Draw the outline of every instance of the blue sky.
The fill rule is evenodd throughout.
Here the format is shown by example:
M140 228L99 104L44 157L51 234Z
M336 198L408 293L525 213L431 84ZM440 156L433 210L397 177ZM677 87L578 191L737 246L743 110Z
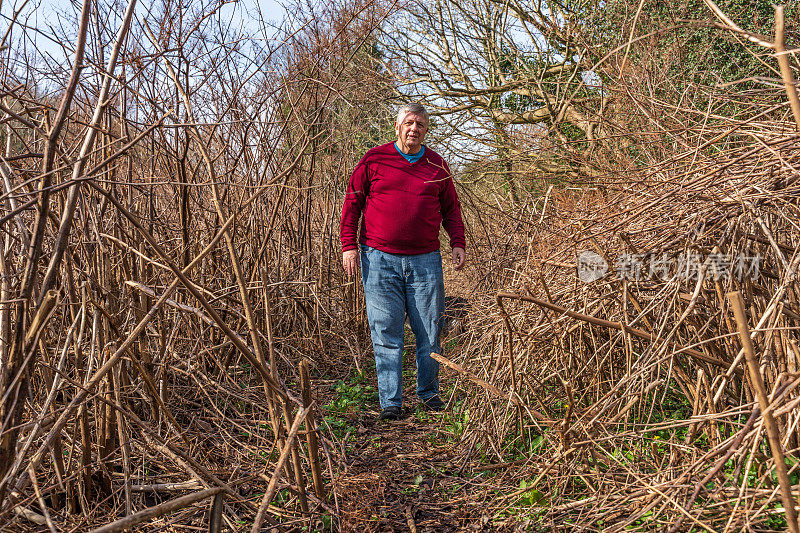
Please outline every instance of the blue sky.
M63 48L51 37L55 34L53 28L62 28L70 32L77 31L77 21L82 5L82 0L0 0L0 36L6 32L9 22L16 11L22 9L16 23L23 24L36 31L27 31L27 37L42 51L58 61L68 60ZM257 31L257 15L259 11L266 22L278 27L286 15L286 10L279 0L228 0L220 9L231 21L235 27L240 27L247 31ZM148 8L157 4L151 0L137 0L137 18L145 17ZM17 27L11 35L18 37L21 33L21 28ZM118 0L122 12L128 0ZM103 4L109 0L100 0Z

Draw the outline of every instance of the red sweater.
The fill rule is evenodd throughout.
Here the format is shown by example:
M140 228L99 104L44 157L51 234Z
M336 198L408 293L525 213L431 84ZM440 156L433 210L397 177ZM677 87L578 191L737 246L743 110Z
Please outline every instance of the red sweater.
M412 255L432 252L439 249L439 229L442 224L450 237L450 247L465 247L464 229L459 202L448 166L442 157L427 147L421 159L412 164L402 156L392 142L369 150L357 165L351 176L344 202L340 228L340 235L343 252L357 247L358 218L362 218L359 243L390 253Z

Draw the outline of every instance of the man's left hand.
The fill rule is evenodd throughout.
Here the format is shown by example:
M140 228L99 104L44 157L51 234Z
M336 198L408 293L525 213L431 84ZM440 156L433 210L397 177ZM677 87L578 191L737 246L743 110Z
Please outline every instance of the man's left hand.
M464 265L466 261L465 251L464 248L458 247L454 247L452 250L452 260L455 270L460 270Z

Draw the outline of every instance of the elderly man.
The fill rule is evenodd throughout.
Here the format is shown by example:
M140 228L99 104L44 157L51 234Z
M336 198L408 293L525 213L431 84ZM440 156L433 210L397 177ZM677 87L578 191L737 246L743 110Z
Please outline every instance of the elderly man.
M440 410L445 406L439 397L438 362L429 356L433 352L440 352L441 319L444 311L444 288L438 229L442 224L449 235L454 267L459 270L465 263L464 229L459 202L448 166L442 157L423 144L429 122L428 112L421 105L411 104L399 109L395 126L397 140L369 150L352 173L343 207L340 230L344 269L350 277L357 272L360 242L361 272L375 358L382 420L394 420L400 418L402 403L402 364L406 314L416 339L417 395L427 409ZM360 219L360 237L356 241Z

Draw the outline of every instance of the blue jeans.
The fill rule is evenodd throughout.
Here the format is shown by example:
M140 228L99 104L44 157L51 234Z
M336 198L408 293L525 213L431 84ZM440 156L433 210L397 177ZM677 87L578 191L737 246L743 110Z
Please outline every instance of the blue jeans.
M417 255L406 255L392 254L361 245L361 272L374 351L380 404L382 408L402 405L402 368L405 318L407 314L416 342L417 394L422 401L439 394L439 363L429 356L431 352L441 353L440 338L442 317L444 309L444 287L441 255L439 251Z

